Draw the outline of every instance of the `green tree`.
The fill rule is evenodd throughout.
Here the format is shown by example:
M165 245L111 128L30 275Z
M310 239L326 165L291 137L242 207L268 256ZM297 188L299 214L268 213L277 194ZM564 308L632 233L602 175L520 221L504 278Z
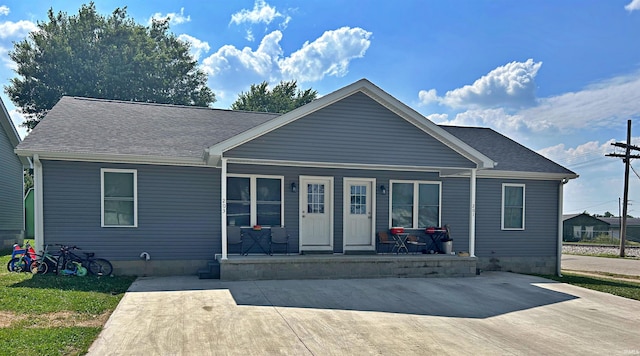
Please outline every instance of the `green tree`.
M13 102L27 118L25 125L31 130L63 95L184 105L207 106L215 101L215 95L206 84L207 76L197 65L197 61L189 54L189 44L179 40L169 30L168 19L153 22L150 26L139 25L127 15L126 8L116 8L110 16L106 17L97 13L95 5L92 1L89 5L82 5L77 15L70 16L63 12L55 14L52 8L48 10L48 22L37 22L38 30L31 32L25 40L15 43L9 56L17 65L16 76L4 90Z
M610 217L614 217L614 214L610 213L612 212L607 211L604 213L604 217L608 218Z
M240 93L237 99L231 106L231 110L239 110L278 113L285 113L304 105L316 99L318 92L310 88L304 91L298 90L296 80L290 81L282 81L271 90L268 89L268 83L265 81L257 85L252 84L249 91Z

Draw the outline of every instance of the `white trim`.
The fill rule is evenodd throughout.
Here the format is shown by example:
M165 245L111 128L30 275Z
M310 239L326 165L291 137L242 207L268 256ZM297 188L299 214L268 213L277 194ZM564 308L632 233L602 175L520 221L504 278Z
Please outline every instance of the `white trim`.
M298 247L300 252L305 251L334 251L334 203L335 185L333 176L311 176L299 175L299 186L298 190L299 200L299 234L303 233L302 225L303 215L306 208L303 203L305 198L302 196L306 193L303 180L311 180L315 179L328 180L330 185L329 200L327 203L325 200L325 208L329 208L329 217L330 221L329 234L329 246L322 246L316 247L307 245L303 251L302 246L302 238L299 236L299 245Z
M222 157L221 162L221 234L222 254L221 259L226 261L228 252L227 227L227 207L226 203L227 189L227 159Z
M89 162L112 163L143 164L163 165L174 166L189 166L204 167L209 166L203 158L186 158L145 155L108 154L86 153L75 153L51 152L24 150L17 149L13 151L18 155L25 156L39 155L41 160L51 160L70 161Z
M34 176L34 241L35 247L38 252L44 250L44 237L45 239L44 230L43 207L43 173L42 164L37 154L33 156Z
M480 168L491 168L495 167L495 162L426 118L364 78L358 81L324 96L292 111L282 115L208 148L207 152L211 155L221 156L225 152L297 120L358 92L363 93L395 113L407 121L473 162Z
M101 192L101 228L138 228L138 205L137 182L137 169L123 169L105 168L101 168L100 172ZM133 175L133 199L134 205L133 209L134 217L133 225L106 225L104 219L104 203L105 199L104 190L104 173L125 173Z
M526 192L526 184L507 183L503 183L502 186L501 212L501 230L508 231L521 231L525 230L525 226L526 214L525 210L526 204L525 194ZM504 222L505 204L505 187L521 187L523 196L522 207L522 228L505 228Z
M389 180L389 216L388 220L389 228L393 227L392 226L393 204L393 183L404 183L413 184L413 217L412 226L408 229L420 229L425 227L419 227L419 188L420 184L437 185L439 186L438 219L438 226L442 226L442 181L410 180Z
M477 180L476 176L477 170L473 168L470 173L470 208L469 231L469 253L471 257L475 257L475 242L476 236L475 232L476 222L476 192Z
M563 235L563 198L564 194L563 191L564 185L568 181L564 181L559 184L558 201L558 228L557 247L556 276L562 277L561 268L562 255Z
M477 176L479 178L493 178L516 179L539 180L556 180L575 179L579 177L577 174L559 173L527 172L515 171L483 170L482 171L478 171ZM464 175L468 177L468 173Z
M377 196L376 178L345 177L343 178L343 254L350 250L364 251L368 250L375 251L376 245L375 237L376 215L376 194ZM368 245L360 245L353 247L354 245L347 246L346 241L344 225L348 215L349 215L350 203L350 192L347 188L349 183L356 183L361 182L372 184L368 195L370 198L371 211L369 212L370 216L371 233L370 240Z
M371 164L349 163L325 162L301 161L275 160L254 159L246 158L228 158L229 163L235 164L258 165L297 167L330 168L356 169L361 170L377 170L402 171L438 172L442 170L453 169L460 169L458 168L427 166L401 166L391 165ZM467 170L471 168L463 168Z
M231 173L227 174L227 178L250 178L250 225L241 227L251 227L257 224L257 179L261 178L270 179L280 179L281 195L280 193L281 202L280 206L281 214L280 226L284 226L285 217L284 216L285 211L284 206L285 199L284 194L284 183L285 177L280 175L247 174L239 174ZM226 225L226 219L225 222Z

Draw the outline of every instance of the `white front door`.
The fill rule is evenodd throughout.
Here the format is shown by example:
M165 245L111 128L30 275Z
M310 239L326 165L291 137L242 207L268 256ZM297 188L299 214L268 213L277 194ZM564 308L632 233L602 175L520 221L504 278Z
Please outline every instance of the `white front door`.
M344 178L344 196L343 235L344 251L353 250L375 250L374 230L375 222L374 202L375 194L375 179L351 178Z
M333 177L322 177L300 176L300 251L333 251Z

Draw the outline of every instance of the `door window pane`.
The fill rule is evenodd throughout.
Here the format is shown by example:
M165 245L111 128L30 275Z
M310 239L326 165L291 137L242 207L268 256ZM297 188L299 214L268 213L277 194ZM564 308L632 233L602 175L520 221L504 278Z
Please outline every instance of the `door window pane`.
M307 184L307 212L310 214L323 214L325 210L324 203L324 184Z
M352 185L350 189L350 213L354 215L362 215L367 214L366 208L367 208L367 185Z

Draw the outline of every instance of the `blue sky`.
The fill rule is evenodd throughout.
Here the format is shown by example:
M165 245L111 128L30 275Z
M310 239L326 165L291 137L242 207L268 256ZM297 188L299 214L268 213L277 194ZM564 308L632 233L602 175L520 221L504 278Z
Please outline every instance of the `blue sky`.
M192 45L192 51L209 77L209 85L218 97L214 107L226 108L253 83L297 79L301 88L313 87L322 95L365 77L435 122L441 124L490 127L578 173L581 178L571 181L565 188L565 212L618 213L618 198L622 196L624 167L620 160L603 156L614 151L610 142L626 140L626 120L640 121L640 0L578 1L389 1L211 1L97 1L96 7L102 14L110 14L115 8L127 6L128 12L136 21L147 24L153 17L171 17L171 31ZM8 55L13 42L22 40L38 21L45 21L48 8L75 14L84 1L33 1L13 0L0 2L0 80L5 86L14 75ZM630 180L630 214L640 217L640 177L632 172ZM17 126L24 119L3 92L1 96ZM640 145L640 126L633 129L633 144ZM634 167L640 174L640 161L633 161Z

